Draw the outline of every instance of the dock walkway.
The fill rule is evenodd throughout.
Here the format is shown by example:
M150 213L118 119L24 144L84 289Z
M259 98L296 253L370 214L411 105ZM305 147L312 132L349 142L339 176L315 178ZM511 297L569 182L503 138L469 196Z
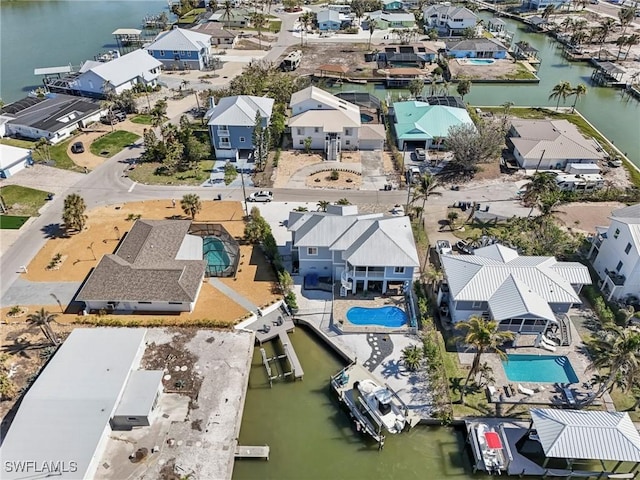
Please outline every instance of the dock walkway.
M287 333L281 331L278 336L284 350L284 352L291 365L293 375L294 379L303 378L304 372L301 364L298 357L289 340Z
M268 446L236 446L234 457L239 458L263 458L269 461L270 447Z

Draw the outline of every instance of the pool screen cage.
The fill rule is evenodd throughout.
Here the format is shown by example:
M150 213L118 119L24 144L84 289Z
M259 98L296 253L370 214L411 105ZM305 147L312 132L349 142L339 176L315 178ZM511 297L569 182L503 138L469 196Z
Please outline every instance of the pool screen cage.
M229 265L212 265L207 263L205 274L208 277L231 277L235 276L238 267L240 256L239 244L226 230L221 224L192 224L189 234L196 235L202 237L215 237L220 240L225 252L229 259Z

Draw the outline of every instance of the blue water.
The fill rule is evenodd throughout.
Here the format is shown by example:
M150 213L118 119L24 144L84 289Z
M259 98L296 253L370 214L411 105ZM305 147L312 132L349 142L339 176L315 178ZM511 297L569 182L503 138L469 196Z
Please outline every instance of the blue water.
M387 327L400 327L407 324L407 314L400 308L393 306L385 306L376 308L353 307L348 310L346 314L348 321L356 325L375 325Z
M469 59L468 62L469 64L476 65L486 65L494 63L495 61L491 59Z
M362 124L363 123L369 123L373 121L373 117L370 115L363 113L360 114Z
M216 267L220 269L226 269L231 263L230 259L221 240L216 237L204 237L203 244L203 250L204 258L210 268Z
M529 355L509 354L506 359L502 361L503 366L508 379L512 381L535 383L577 383L579 380L569 360L566 356L539 355Z

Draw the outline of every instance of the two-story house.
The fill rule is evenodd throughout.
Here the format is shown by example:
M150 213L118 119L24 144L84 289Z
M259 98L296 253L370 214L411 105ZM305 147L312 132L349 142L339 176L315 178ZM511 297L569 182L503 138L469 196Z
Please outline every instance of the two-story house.
M444 36L449 36L460 35L468 28L475 28L478 20L478 16L470 10L464 7L455 6L447 3L427 6L423 10L423 18L425 33L432 29L436 29L438 33Z
M269 126L274 103L272 98L244 95L221 98L218 105L214 105L207 114L209 117L208 124L211 141L214 148L217 159L228 159L232 161L236 161L241 158L248 158L256 148L253 142L254 129L256 125L256 115L260 116L264 129Z
M175 26L172 29L161 33L155 38L153 42L145 47L149 54L161 62L165 69L196 70L203 70L210 64L211 60L210 54L211 42L211 37L205 34L190 30L181 29Z
M386 11L378 10L368 14L367 18L363 20L362 27L364 29L369 29L369 22L374 22L377 29L407 29L414 28L416 24L415 16L411 13L400 11Z
M538 334L557 327L564 343L569 343L570 337L567 313L572 305L581 303L579 296L582 286L592 283L588 268L577 262L559 262L553 257L531 256L520 256L517 251L497 244L475 250L473 255L443 254L441 258L445 280L438 295L438 305L447 305L453 323L463 321L474 315L498 321L501 329L523 334Z
M420 266L409 218L405 216L399 217L385 217L381 214L358 215L357 205L344 206L330 205L325 212L289 212L288 228L292 233L291 247L294 264L298 264L299 274L303 276L309 275L321 278L327 278L331 283L340 282L341 295L366 291L377 291L383 293L394 286L401 288L410 288L415 270Z
M596 234L592 240L592 245L589 257L599 277L598 285L608 300L626 301L635 296L636 302L640 299L640 203L632 206L614 210L610 218L611 222L609 227L596 227Z

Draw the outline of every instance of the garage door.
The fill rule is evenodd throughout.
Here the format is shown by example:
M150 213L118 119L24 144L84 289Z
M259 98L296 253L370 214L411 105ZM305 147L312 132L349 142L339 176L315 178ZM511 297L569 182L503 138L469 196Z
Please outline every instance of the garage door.
M382 150L383 146L383 140L360 140L359 145L360 150L370 151L373 150Z

